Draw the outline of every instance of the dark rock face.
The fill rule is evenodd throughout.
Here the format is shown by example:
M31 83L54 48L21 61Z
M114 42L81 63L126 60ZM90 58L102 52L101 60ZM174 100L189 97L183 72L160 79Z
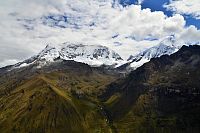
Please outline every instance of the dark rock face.
M142 123L138 124L144 128L140 132L160 132L164 131L169 132L187 132L191 131L196 133L200 131L200 114L198 113L200 109L200 46L183 46L178 52L170 56L169 55L165 55L159 58L153 58L150 62L145 64L141 67L130 73L128 77L109 86L106 93L100 97L105 100L109 95L114 95L111 90L115 90L115 93L122 93L119 99L108 105L109 110L111 110L114 121L118 127L124 127L120 131L126 131L125 128L130 127L134 127L137 125L132 121L140 121L142 118ZM127 125L122 123L120 118L124 118L124 123L129 122ZM129 118L127 117L129 114L133 114ZM137 131L136 129L133 129L132 132ZM147 118L143 118L144 115Z

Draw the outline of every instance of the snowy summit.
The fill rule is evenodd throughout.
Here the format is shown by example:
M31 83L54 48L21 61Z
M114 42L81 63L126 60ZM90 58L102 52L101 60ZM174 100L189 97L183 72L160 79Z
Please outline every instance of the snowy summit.
M46 65L57 60L57 59L68 60L73 60L77 62L85 63L91 66L97 66L106 65L110 66L110 65L114 66L122 64L123 60L118 53L115 52L107 47L99 45L85 45L77 43L78 44L72 43L64 43L57 46L49 45L48 45L38 54L22 62L18 63L14 65L14 68L18 68L30 65L31 64L35 63L39 64L38 68L39 67Z
M180 49L182 45L177 42L175 36L171 35L172 36L169 36L163 39L159 44L155 46L145 50L138 54L134 56L130 56L128 60L128 61L130 64L129 68L130 67L134 69L137 68L141 66L145 63L149 61L150 61L150 59L159 57L163 55L170 55L176 52Z

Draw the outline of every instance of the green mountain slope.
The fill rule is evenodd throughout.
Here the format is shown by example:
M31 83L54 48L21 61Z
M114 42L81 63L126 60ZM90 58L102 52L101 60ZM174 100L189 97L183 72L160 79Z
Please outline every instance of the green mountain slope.
M97 99L97 95L103 92L102 88L107 84L108 84L117 78L113 75L105 74L97 70L93 70L86 65L77 63L80 67L79 71L71 66L67 70L65 65L62 70L54 70L46 72L46 70L41 70L38 72L32 71L33 75L26 72L26 70L17 71L8 73L1 77L2 84L0 90L0 131L8 133L13 132L25 133L30 132L36 133L41 132L49 133L78 132L110 132L112 131L106 117L101 109L101 103L99 103ZM27 77L21 75L27 73ZM5 80L8 76L10 80Z

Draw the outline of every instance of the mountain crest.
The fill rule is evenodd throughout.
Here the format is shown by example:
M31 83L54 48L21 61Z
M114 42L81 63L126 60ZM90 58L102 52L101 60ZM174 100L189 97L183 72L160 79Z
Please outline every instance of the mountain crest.
M54 46L49 44L38 54L22 62L20 62L14 65L13 67L16 68L24 67L25 66L36 63L39 64L39 67L50 63L55 61L56 59L69 60L73 60L77 62L85 63L92 66L110 65L114 66L117 65L122 64L123 60L119 54L112 50L107 47L99 45L85 45L81 43L70 43L68 42Z
M176 41L176 39L174 35L169 35L171 36L168 36L162 40L159 44L155 46L145 50L142 52L134 56L132 55L129 57L127 61L129 62L128 64L130 65L127 65L131 68L135 69L139 67L145 63L149 61L153 58L155 58L159 57L163 55L170 55L176 52L180 49L181 45L178 45Z

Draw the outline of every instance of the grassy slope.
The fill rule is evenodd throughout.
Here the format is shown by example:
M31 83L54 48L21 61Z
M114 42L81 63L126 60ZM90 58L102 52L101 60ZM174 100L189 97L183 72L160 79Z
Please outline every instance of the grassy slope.
M33 77L20 83L17 87L15 87L8 93L4 94L3 92L0 98L0 131L5 132L18 132L22 133L33 132L62 132L111 132L109 125L106 120L106 118L100 109L100 105L95 97L91 97L92 93L95 96L94 94L101 93L101 87L110 82L114 80L114 77L100 74L94 73L88 76L87 77L81 74L75 74L71 72L53 72L51 73L41 74ZM0 91L6 91L3 89ZM84 97L81 96L84 94Z

